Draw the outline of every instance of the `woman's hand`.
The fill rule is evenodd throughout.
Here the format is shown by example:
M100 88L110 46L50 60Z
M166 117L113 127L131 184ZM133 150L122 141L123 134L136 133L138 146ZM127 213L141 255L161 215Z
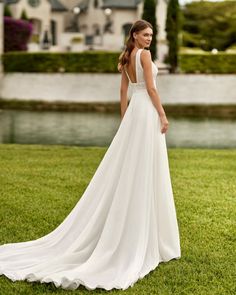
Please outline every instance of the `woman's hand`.
M166 133L168 129L169 123L165 114L161 115L160 114L161 128L161 133Z

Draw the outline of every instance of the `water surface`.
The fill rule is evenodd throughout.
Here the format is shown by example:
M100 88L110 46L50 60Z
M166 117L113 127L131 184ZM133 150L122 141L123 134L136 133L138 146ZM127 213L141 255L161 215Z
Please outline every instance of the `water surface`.
M116 113L101 113L61 112L43 111L45 112L28 111L2 110L0 113L0 143L35 144L57 144L87 146L108 146L111 142L120 124L120 115ZM190 147L213 148L236 148L236 120L224 119L179 119L169 118L170 126L169 130L166 136L168 147Z

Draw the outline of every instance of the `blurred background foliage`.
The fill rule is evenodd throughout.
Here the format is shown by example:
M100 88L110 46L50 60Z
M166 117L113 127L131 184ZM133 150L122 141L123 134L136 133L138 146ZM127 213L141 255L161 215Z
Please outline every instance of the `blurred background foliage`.
M206 51L209 51L215 48L221 51L232 48L236 48L236 1L211 2L205 1L198 2L189 3L184 6L182 10L181 18L182 24L182 36L181 45L185 47L198 47Z

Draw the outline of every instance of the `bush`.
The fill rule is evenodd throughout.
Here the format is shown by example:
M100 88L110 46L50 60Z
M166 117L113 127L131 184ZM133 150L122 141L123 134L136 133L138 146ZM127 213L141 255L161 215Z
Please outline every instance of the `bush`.
M46 52L38 53L14 52L8 52L3 55L3 64L5 72L26 72L51 73L55 72L82 73L117 73L117 63L120 52L106 52L86 51L88 52L72 53L50 53ZM236 54L231 53L227 54L223 52L219 52L218 54L206 53L179 53L179 62L180 72L185 73L236 73Z
M100 52L88 51L90 52L74 53L31 53L17 52L5 53L3 56L3 64L5 72L72 72L79 72L81 73L86 72L97 73L114 73L118 72L117 67L118 59L120 52Z
M219 52L216 54L209 53L197 54L183 54L183 53L179 55L179 61L180 71L183 73L226 73L224 74L231 73L236 73L236 54L227 54L223 52Z
M28 17L25 9L23 9L21 15L21 17L20 17L22 20L29 21L29 18Z
M12 17L12 14L10 9L8 5L5 4L4 7L4 16L8 17Z
M31 35L32 31L32 26L29 22L22 20L17 20L10 17L4 17L4 50L5 52L12 51L22 51L27 50L27 44Z

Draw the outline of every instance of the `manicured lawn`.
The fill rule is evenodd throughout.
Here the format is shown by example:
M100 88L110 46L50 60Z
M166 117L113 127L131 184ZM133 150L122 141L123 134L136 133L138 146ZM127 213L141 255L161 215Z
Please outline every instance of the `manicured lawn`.
M213 295L236 294L235 283L235 274L236 257L235 253L236 229L236 150L169 149L169 160L176 207L180 231L182 256L180 260L173 260L165 264L161 263L157 268L131 288L124 291L116 290L108 292L100 289L88 291L82 285L75 291L58 289L52 284L29 283L24 281L12 282L4 276L0 276L0 295L23 294L115 294L150 295L154 294L167 295L198 295L202 294ZM67 215L75 205L83 193L105 152L107 148L89 148L57 146L21 145L0 145L0 244L30 240L38 238L52 231Z

